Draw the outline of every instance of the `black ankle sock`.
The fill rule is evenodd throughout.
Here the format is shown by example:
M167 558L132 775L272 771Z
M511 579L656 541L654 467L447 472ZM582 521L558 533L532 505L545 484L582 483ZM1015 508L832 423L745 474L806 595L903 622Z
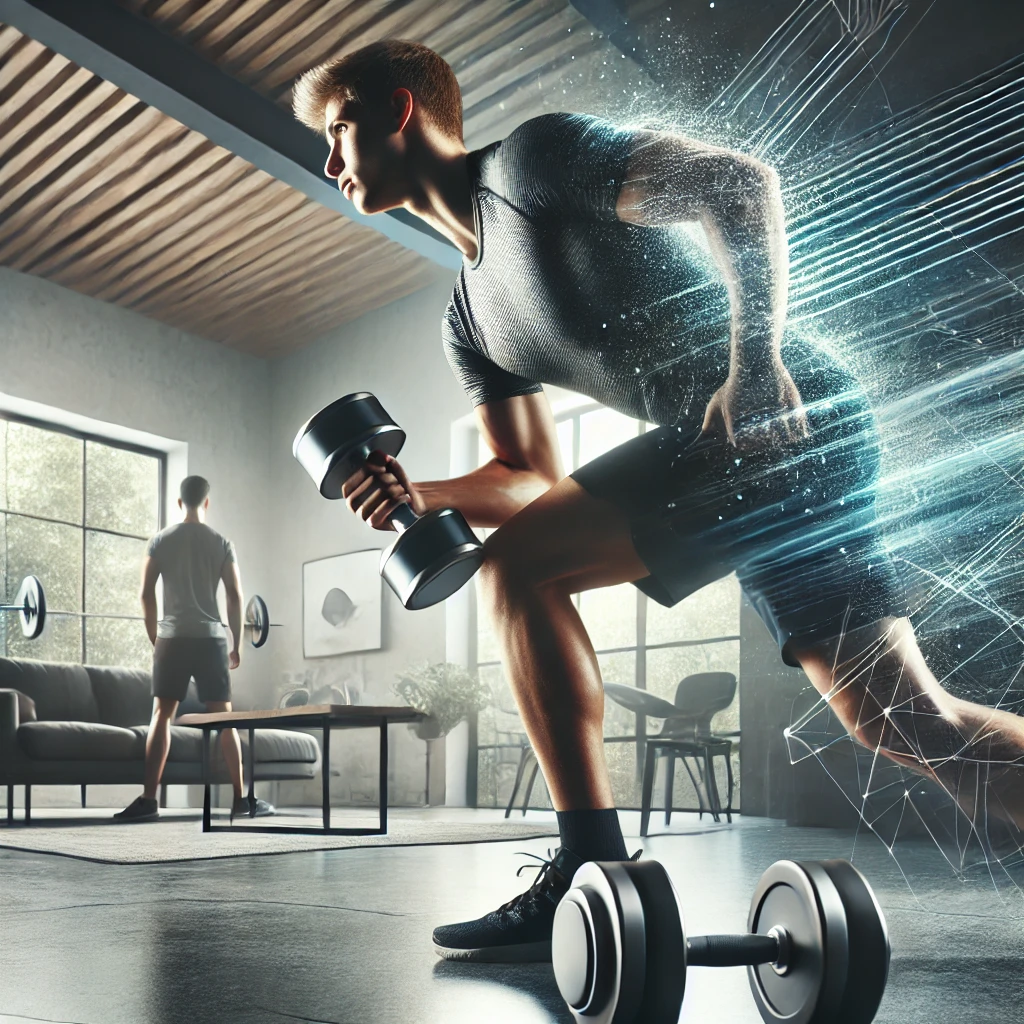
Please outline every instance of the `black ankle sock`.
M591 809L556 812L562 846L584 860L597 860L620 861L628 858L616 810L610 808L595 810Z

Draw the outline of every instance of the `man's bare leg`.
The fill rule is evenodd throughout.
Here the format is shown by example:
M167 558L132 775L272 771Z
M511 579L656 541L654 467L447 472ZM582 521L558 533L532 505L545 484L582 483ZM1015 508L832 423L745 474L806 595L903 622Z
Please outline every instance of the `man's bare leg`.
M943 689L927 666L908 619L885 619L838 639L794 653L807 675L855 739L890 759L940 783L973 821L985 810L1024 829L1024 720L1013 714L956 698Z
M220 731L220 739L223 758L232 783L235 803L243 796L243 781L242 750L239 736L236 729L232 728ZM206 701L205 705L209 713L225 713L232 711L232 705L230 701Z
M604 692L593 646L571 599L574 593L643 578L648 572L634 551L627 519L611 504L594 498L568 477L501 526L485 543L485 560L478 577L484 613L490 615L500 642L507 677L557 811L561 846L550 862L546 862L527 892L478 920L439 927L433 933L435 951L448 959L502 962L550 959L554 911L580 865L587 860L622 860L627 856L613 800L604 753L603 730Z
M148 800L155 800L169 751L170 741L170 726L178 707L178 701L169 698L155 697L153 715L147 737L146 747L143 797Z
M609 503L593 497L568 477L501 526L485 543L485 560L478 576L480 596L500 641L506 675L546 781L556 810L613 808L614 804L605 758L603 736L604 692L594 648L571 598L574 593L633 581L649 575L633 546L629 524L623 513Z

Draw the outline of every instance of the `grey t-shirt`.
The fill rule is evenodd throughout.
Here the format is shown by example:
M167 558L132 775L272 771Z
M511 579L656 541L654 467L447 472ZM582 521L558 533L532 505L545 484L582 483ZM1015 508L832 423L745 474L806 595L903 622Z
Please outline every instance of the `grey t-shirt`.
M163 581L163 615L158 624L158 638L191 637L226 638L226 631L221 623L217 597L217 590L225 564L236 562L234 546L230 541L204 523L182 522L164 529L150 540L146 554L155 561Z
M590 115L551 113L526 121L505 139L469 155L478 258L464 263L442 324L446 357L474 405L540 392L542 383L557 385L588 396L628 416L663 425L701 426L708 401L729 372L731 317L728 289L707 248L683 226L653 228L619 221L615 208L634 151L645 138ZM822 400L856 386L848 372L822 347L788 328L782 342L782 355L806 402Z

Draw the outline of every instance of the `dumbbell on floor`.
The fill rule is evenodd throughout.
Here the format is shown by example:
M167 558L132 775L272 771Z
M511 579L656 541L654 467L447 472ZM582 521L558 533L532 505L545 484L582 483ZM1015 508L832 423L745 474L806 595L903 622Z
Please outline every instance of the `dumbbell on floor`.
M482 545L460 512L453 509L433 510L420 517L407 504L399 505L388 517L399 537L381 553L380 573L407 609L421 609L444 600L463 586L474 574L483 560ZM293 453L325 498L341 499L343 483L357 471L374 451L395 457L401 449L407 435L391 419L376 398L366 391L342 397L315 414L298 432L293 443Z
M552 957L557 985L576 1021L591 1024L678 1024L688 967L747 966L751 990L762 1018L771 1024L870 1024L878 1010L888 977L890 949L884 916L866 879L847 861L803 862L780 861L764 872L751 903L747 934L686 937L678 896L667 873L658 862L587 863L575 874L572 887L556 909L552 942Z

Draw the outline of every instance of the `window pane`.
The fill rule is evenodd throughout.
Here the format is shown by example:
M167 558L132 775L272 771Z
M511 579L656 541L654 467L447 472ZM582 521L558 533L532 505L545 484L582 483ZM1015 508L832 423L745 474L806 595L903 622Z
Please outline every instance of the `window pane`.
M156 458L94 442L86 442L86 525L141 535L150 536L157 531L159 520L159 462Z
M604 748L615 802L619 807L638 807L640 798L636 775L636 751L635 742L606 743ZM634 651L599 656L598 661L603 683L617 683L630 686L636 686L636 656ZM636 736L636 715L612 701L605 699L604 736Z
M712 671L729 671L739 678L739 640L718 643L678 648L647 651L647 689L674 703L676 688L681 680L694 673ZM739 687L731 706L716 714L712 721L712 729L719 734L740 730ZM677 761L675 776L674 802L678 806L696 807L696 794L683 766ZM742 807L739 792L741 746L735 739L732 757L735 786L733 805L736 809ZM723 806L727 798L727 780L724 758L715 757L715 771L717 783ZM654 798L655 806L660 799L662 773L659 773ZM649 723L648 732L657 731L658 723Z
M13 601L23 576L36 574L43 582L49 609L76 611L80 609L82 578L81 530L73 527L10 515L5 517L6 539L6 599ZM11 657L74 662L81 662L81 620L77 617L49 615L42 635L32 642L22 636L16 617L5 615L6 653Z
M81 611L82 577L82 531L74 527L11 515L7 517L7 551L9 588L16 592L23 577L30 574L38 575L44 587L48 608L73 611Z
M93 613L101 612L119 614L142 615L139 598L141 566L147 542L142 540L86 531L86 611ZM142 622L133 624L144 631Z
M86 619L85 624L85 644L84 659L87 664L117 666L150 670L152 665L152 646L146 633L144 623L140 621Z
M648 600L646 618L646 644L654 644L715 637L739 635L739 621L741 597L741 588L735 575L730 575L705 587L688 597L672 608L666 608L652 600Z
M695 673L725 671L739 677L739 640L682 647L648 650L646 656L646 670L647 690L674 704L677 686L686 677ZM729 730L738 727L738 709L734 715L730 708L716 715L713 724L716 731Z
M10 510L82 524L83 441L66 435L10 421L7 425L6 470L7 506Z
M637 596L638 592L632 584L623 584L584 592L580 595L580 613L595 649L600 650L636 645Z
M580 419L580 465L585 464L614 447L637 435L637 421L612 410L602 408L582 415Z
M9 424L6 420L0 419L0 509L5 509L8 507L7 487L7 436Z

